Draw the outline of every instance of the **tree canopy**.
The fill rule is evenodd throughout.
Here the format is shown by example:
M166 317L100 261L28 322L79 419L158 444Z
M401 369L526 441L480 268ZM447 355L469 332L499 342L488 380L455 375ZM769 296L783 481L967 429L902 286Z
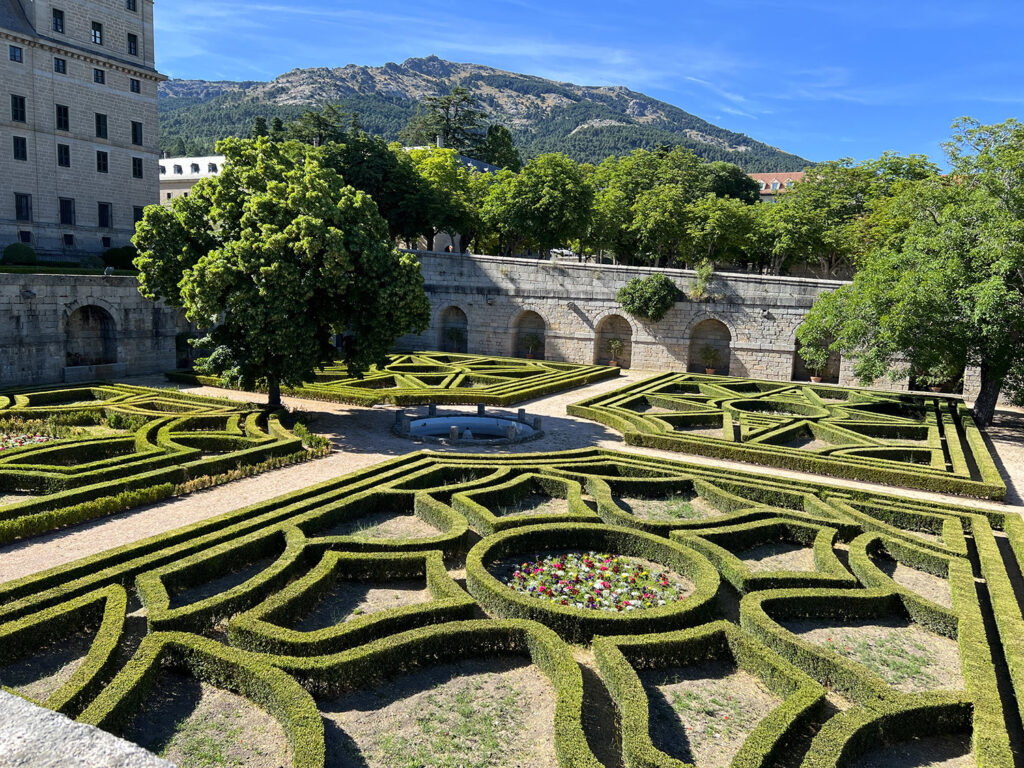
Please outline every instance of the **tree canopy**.
M391 245L387 225L370 196L348 185L325 157L325 151L296 142L280 143L264 139L224 141L218 148L227 158L220 176L199 182L190 195L177 198L169 208L149 206L133 240L139 250L140 292L181 308L207 335L200 345L208 354L197 363L202 371L235 378L245 387L266 386L272 406L280 403L280 386L297 386L313 377L315 369L339 357L332 338L341 335L340 356L354 374L384 361L397 336L425 329L430 313L418 264L410 255L397 252Z
M975 406L976 417L981 424L991 423L1000 388L1018 402L1024 401L1024 125L1016 121L986 126L964 117L954 125L955 134L945 148L952 174L942 177L919 165L892 178L878 174L889 188L866 222L869 246L859 263L853 284L819 298L797 336L804 347L825 345L855 358L855 373L868 383L885 375L904 375L912 370L955 369L967 364L980 366L981 390Z

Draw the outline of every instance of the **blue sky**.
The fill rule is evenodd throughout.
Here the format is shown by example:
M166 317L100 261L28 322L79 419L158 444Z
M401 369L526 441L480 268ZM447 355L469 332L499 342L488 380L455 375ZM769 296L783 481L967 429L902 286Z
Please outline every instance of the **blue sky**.
M1019 0L932 0L861 0L692 0L669 2L560 2L556 0L483 0L479 2L364 0L163 0L156 4L157 62L161 71L178 78L267 80L296 67L372 65L430 55L588 85L624 85L676 105L707 120L817 161L844 156L866 159L887 150L940 156L952 120L966 114L988 123L1024 116L1023 56L1024 4Z

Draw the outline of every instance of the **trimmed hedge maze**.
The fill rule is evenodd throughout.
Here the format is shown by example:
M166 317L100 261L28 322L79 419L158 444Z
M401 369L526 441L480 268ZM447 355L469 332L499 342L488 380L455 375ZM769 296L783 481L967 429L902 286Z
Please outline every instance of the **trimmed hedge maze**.
M472 765L557 764L563 768L720 766L759 768L919 765L949 759L944 765L1011 768L1024 736L1024 619L1020 586L1024 551L1024 524L1020 516L589 448L566 453L487 457L418 453L0 587L0 685L33 701L151 746L139 726L180 682L240 697L234 709L266 713L279 724L281 761L307 768L356 763L366 766L460 764L464 759L430 751L459 749L459 733L471 733ZM679 603L608 613L538 598L507 587L509 569L544 555L603 552L670 573L690 590ZM462 666L475 660L526 669L539 681L533 689L493 688ZM500 739L523 733L525 716L543 717L526 756ZM475 681L445 699L446 682L467 674ZM458 727L461 717L478 729L505 727L504 735ZM413 701L400 720L388 708ZM400 734L410 727L421 729L406 742ZM368 716L379 725L360 733Z
M52 389L28 389L0 393L0 543L100 517L231 478L306 459L316 454L306 450L301 439L282 426L276 414L248 404L186 395L172 391L119 384L98 384Z
M367 406L386 403L402 406L428 404L479 404L508 406L617 376L621 371L616 367L461 354L424 352L415 354L393 355L384 369L374 368L361 378L350 376L343 364L329 366L316 374L316 380L297 388L282 388L283 393L302 398ZM219 387L226 385L221 379L183 371L166 374L173 381Z
M947 397L880 392L816 384L786 383L708 375L667 373L569 406L569 414L594 420L623 433L629 444L859 480L960 495L1001 500L1006 494L1005 483L968 408L959 400Z

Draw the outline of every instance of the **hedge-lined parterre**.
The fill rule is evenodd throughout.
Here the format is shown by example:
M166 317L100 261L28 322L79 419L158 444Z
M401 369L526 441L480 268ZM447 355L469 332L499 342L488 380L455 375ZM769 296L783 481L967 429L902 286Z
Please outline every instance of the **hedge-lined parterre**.
M560 453L494 456L418 453L0 586L0 686L115 733L129 733L172 672L239 695L278 720L294 766L322 768L346 739L325 738L323 714L342 693L371 690L387 701L396 679L463 659L520 659L546 678L551 716L550 759L563 768L593 768L619 757L628 768L683 768L686 763L654 737L656 727L685 741L694 709L665 710L658 680L678 669L677 688L716 678L724 667L755 681L774 704L734 723L730 768L840 768L875 750L937 736L960 738L979 768L1013 768L1024 688L1024 616L1012 583L1024 557L1024 524L1011 514L637 455L590 449ZM568 553L603 553L641 568L691 586L682 600L612 612L561 605L510 588L504 568L537 561L557 563ZM889 681L880 665L891 658L849 653L796 626L801 622L847 633L901 627L941 644L954 685L902 668L914 686ZM75 670L39 688L40 658L89 640ZM757 557L783 552L778 567L751 567ZM786 554L800 548L802 569L786 568ZM378 602L352 603L375 590L389 597ZM613 721L620 725L621 746L606 734ZM473 703L449 703L455 717ZM402 588L419 596L401 601Z
M328 366L316 374L316 380L295 388L282 388L284 394L302 398L367 406L386 403L402 406L429 404L479 404L508 406L618 376L621 371L617 367L451 353L420 352L413 354L392 355L384 367L375 367L360 377L353 376L342 364ZM166 374L169 380L220 387L232 387L232 382L187 371L177 371Z
M103 516L185 492L202 478L212 482L304 460L317 454L304 446L302 439L281 424L279 414L248 404L189 395L175 391L119 384L96 384L52 389L25 389L0 392L0 436L31 432L35 440L19 440L0 451L0 544Z
M568 406L569 414L597 421L623 433L628 444L734 460L831 476L982 498L1004 499L1006 485L967 406L958 398L865 390L817 384L787 383L711 375L667 373Z

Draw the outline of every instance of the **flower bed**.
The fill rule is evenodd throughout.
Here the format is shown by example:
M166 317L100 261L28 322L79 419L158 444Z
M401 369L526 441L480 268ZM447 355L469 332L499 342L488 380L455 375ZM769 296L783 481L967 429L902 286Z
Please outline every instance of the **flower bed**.
M691 591L684 582L670 578L670 572L655 568L638 559L591 552L585 553L574 552L560 555L553 555L531 562L521 564L505 582L513 590L540 599L576 608L617 612L640 610L682 601Z
M0 451L32 445L43 444L56 439L50 436L42 434L16 434L0 433Z

